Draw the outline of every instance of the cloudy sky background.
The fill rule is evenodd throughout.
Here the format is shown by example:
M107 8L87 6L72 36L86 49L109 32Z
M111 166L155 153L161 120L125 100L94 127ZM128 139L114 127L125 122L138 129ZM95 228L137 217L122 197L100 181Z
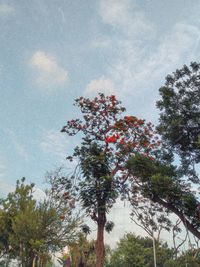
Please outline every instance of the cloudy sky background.
M200 2L196 0L93 0L84 1L80 0L11 0L5 1L0 0L0 144L0 196L5 196L15 185L16 180L24 176L30 181L36 183L37 187L41 189L45 187L44 180L45 173L65 163L65 156L71 152L78 139L72 139L61 134L60 130L67 120L77 116L77 111L73 105L73 100L82 95L91 97L101 91L107 94L116 94L127 108L127 113L156 122L158 116L158 112L155 107L155 103L158 98L158 89L164 82L164 76L178 68L192 61L199 61L200 55ZM128 217L123 206L119 203L118 207L123 218L124 223L128 224L124 218Z

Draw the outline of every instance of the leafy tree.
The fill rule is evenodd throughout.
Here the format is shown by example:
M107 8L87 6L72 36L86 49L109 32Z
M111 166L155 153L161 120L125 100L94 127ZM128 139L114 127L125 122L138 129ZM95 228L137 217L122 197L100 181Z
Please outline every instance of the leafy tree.
M131 233L127 233L118 243L116 249L110 251L107 256L107 260L105 266L106 267L137 267L135 266L142 267L154 267L153 254L153 250L152 239L148 237L141 237ZM167 243L156 242L157 266L160 267L182 267L189 266L196 267L200 265L200 257L198 249L190 249L180 254L176 260L173 256L174 250L168 247Z
M35 200L33 200L31 196L34 185L33 184L27 185L24 184L25 178L23 178L21 182L22 183L20 186L20 181L17 181L17 183L15 193L9 193L6 199L2 199L1 202L1 219L0 223L1 227L0 237L1 247L1 252L3 256L7 254L9 254L10 258L16 258L20 253L22 256L22 248L21 244L17 241L15 245L14 242L14 234L13 227L14 219L18 216L20 211L24 211L26 210L33 209L33 208L35 204Z
M193 250L189 250L185 252L184 252L175 260L167 260L164 265L164 267L186 267L184 266L199 267L200 265L200 258L199 254L195 255Z
M171 152L179 156L181 160L181 167L184 175L187 175L189 179L195 182L199 182L194 166L200 162L200 148L199 144L200 138L200 65L195 62L192 62L189 67L185 65L181 69L177 69L174 73L166 77L165 85L160 88L160 93L161 99L157 102L157 106L160 110L160 123L158 127L159 133L162 135L163 141L166 146Z
M190 230L196 237L200 238L200 232L199 228L200 226L199 213L197 209L198 205L198 198L195 194L195 190L199 181L197 166L200 162L200 147L199 143L200 137L200 63L192 62L189 67L185 65L180 69L178 69L172 74L167 76L166 79L165 85L160 88L160 93L161 99L156 103L161 112L159 121L158 130L162 138L163 146L176 158L180 159L179 170L181 178L181 182L187 189L187 193L183 193L180 199L180 203L177 207L176 203L170 204L168 200L164 204L178 215L188 230Z
M98 94L100 95L92 100L81 97L75 100L75 104L80 110L82 115L81 119L75 119L67 122L61 131L72 137L80 132L82 139L81 145L75 148L73 156L68 158L69 160L78 159L78 168L80 170L73 175L77 178L77 189L82 206L86 212L97 224L96 259L96 267L102 267L104 260L104 233L106 222L106 214L113 205L120 193L122 197L126 194L128 187L129 170L125 167L131 156L142 154L150 160L152 160L151 152L157 145L157 141L154 137L154 133L151 123L145 123L145 121L132 116L121 116L125 109L114 95L106 97L104 94Z
M140 157L141 158L136 159L136 158L131 159L129 167L130 172L133 176L133 180L137 183L137 189L135 189L135 185L133 183L132 196L133 201L137 195L147 198L165 208L170 212L174 213L179 217L186 228L187 232L189 230L192 234L199 238L200 236L199 228L200 226L200 222L199 217L197 211L198 200L195 195L193 189L190 184L186 181L185 176L181 176L179 171L178 171L171 165L166 161L162 161L158 158L152 162L148 161Z
M1 200L1 230L0 234L1 246L1 252L10 258L19 260L24 267L35 266L42 267L48 262L51 256L51 253L55 252L63 248L73 237L75 233L75 229L77 226L77 219L73 218L68 205L62 205L62 201L55 199L47 197L44 201L37 203L33 196L34 184L25 184L25 177L21 181L17 181L16 188L14 192L8 194L7 198ZM59 207L55 208L55 203L59 201ZM60 216L64 214L64 218Z
M128 233L121 239L117 245L117 248L112 251L110 257L110 263L106 265L109 267L142 267L140 266L147 267L154 267L153 254L153 248L152 239L147 237L143 238L135 235L131 233ZM157 243L156 247L157 255L157 266L162 267L166 261L172 258L172 250L168 248L166 244Z
M199 205L198 197L195 193L199 180L197 168L200 161L200 148L199 144L200 128L200 64L195 63L191 63L190 67L185 66L181 69L176 71L171 75L167 75L165 85L160 88L161 99L156 103L161 112L159 120L159 124L157 128L161 138L162 146L155 152L155 160L151 161L147 158L145 158L140 155L131 159L128 164L128 167L135 183L132 188L132 200L134 201L136 195L142 195L142 197L147 198L172 212L178 216L188 231L198 238L200 238L200 213L198 209ZM179 166L174 166L174 159Z

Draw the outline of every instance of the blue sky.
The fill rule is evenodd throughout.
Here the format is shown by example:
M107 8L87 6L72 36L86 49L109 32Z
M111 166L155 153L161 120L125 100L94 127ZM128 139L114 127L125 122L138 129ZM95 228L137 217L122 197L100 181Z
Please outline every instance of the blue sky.
M79 141L60 134L60 130L67 120L78 115L77 111L73 106L73 99L81 95L92 97L100 91L109 94L116 94L126 107L128 113L155 122L158 114L154 104L158 98L158 89L163 84L165 76L179 67L192 61L199 61L200 55L200 2L196 0L100 0L28 0L8 1L0 0L0 137L0 195L5 195L15 184L16 180L24 176L30 181L35 182L39 188L43 188L45 173L64 163L65 156L70 153L71 149Z

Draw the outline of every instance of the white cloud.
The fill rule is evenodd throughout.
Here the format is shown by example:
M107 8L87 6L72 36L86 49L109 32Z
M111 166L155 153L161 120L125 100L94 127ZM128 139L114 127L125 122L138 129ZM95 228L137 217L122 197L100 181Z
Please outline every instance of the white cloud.
M0 4L0 16L9 15L15 12L15 8L13 6L6 4Z
M49 131L44 131L43 134L42 139L40 143L40 146L43 152L47 154L51 157L53 156L54 157L58 159L59 161L64 162L66 157L67 152L68 142L63 134L58 131L54 130L47 130Z
M129 12L130 0L101 0L100 3L100 9L99 11L101 16L104 23L107 23L113 25L117 24L121 24L126 23L129 17Z
M33 196L33 198L37 200L37 201L41 201L45 200L46 196L45 192L41 189L37 187L34 187Z
M135 38L135 37L143 35L143 38L146 38L150 36L154 35L154 25L149 21L146 18L142 12L136 10L134 6L134 1L128 0L100 0L99 9L99 13L104 23L109 25L113 27L119 31L123 32L123 34L131 36L131 38Z
M56 60L56 58L48 54L43 51L36 51L31 58L30 61L31 66L34 67L37 72L38 76L36 80L39 86L49 87L58 86L64 85L68 80L68 72L63 67L59 66Z
M115 94L116 90L113 81L111 79L103 77L100 77L102 78L91 80L89 83L86 88L85 93L91 95L96 95L98 93L103 93L107 95L114 94Z

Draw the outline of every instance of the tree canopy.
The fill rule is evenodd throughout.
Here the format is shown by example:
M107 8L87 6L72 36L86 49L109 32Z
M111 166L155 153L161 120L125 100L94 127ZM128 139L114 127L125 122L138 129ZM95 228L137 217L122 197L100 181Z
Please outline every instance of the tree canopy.
M147 267L153 267L154 265L153 250L153 246L152 239L148 237L141 237L131 233L127 233L123 238L121 238L117 245L117 248L111 251L109 263L108 262L107 267L142 267L140 266ZM168 248L167 244L156 243L157 265L159 267L164 266L164 263L172 258L173 254L173 250Z
M155 153L156 156L154 162L140 156L138 158L134 157L129 161L129 168L134 178L135 184L132 188L132 203L137 195L140 195L162 206L178 216L185 226L187 230L191 231L196 237L200 238L200 215L197 208L199 204L198 194L196 194L197 184L199 180L195 167L198 165L200 152L199 145L200 119L200 90L199 83L200 75L199 71L200 65L196 63L191 63L190 67L185 66L179 70L176 70L173 74L166 77L165 85L160 88L161 99L156 103L161 112L159 122L157 129L161 137L161 146Z
M107 259L105 267L150 267L154 267L153 249L153 245L152 238L146 237L137 236L132 233L127 233L121 238L117 244L116 248L110 250L107 255ZM174 254L174 249L168 247L167 243L156 242L156 246L157 266L160 267L183 267L187 266L198 267L200 263L200 258L199 249L189 249L185 251L180 253L175 259Z
M47 195L43 201L38 202L33 198L34 184L25 184L25 177L21 181L17 181L17 183L15 191L8 194L6 198L1 200L1 204L0 213L1 217L0 224L0 252L2 258L17 259L23 267L28 267L36 264L41 267L50 259L53 253L63 248L75 237L76 229L78 226L78 218L73 217L67 203L62 206L62 200L51 197ZM57 202L57 207L54 206Z
M162 140L168 149L180 157L182 162L181 166L184 174L193 181L200 182L194 168L200 161L200 89L200 64L193 62L188 66L184 65L181 69L177 69L173 74L167 75L165 85L160 88L160 93L161 99L157 102L157 106L161 112L159 120L158 130L162 137Z

